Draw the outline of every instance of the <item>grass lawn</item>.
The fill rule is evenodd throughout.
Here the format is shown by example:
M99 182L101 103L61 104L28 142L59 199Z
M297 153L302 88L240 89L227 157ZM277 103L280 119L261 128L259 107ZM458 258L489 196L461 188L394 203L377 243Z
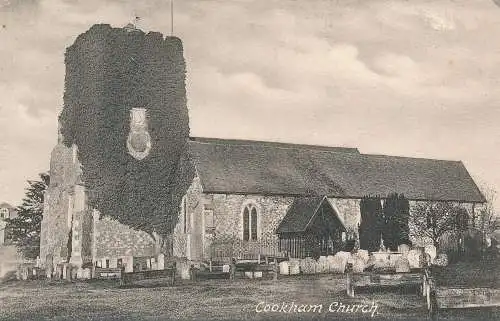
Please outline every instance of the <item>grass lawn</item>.
M410 287L369 289L359 289L355 298L348 298L345 293L345 285L343 277L339 275L303 275L305 276L283 277L277 281L269 280L213 280L201 281L195 284L181 284L171 287L119 288L115 282L93 282L63 283L52 281L16 281L0 284L0 320L176 320L358 320L425 320L427 316L424 298L416 294L418 290ZM472 310L441 314L442 320L500 320L500 311L496 309L484 309L479 312ZM285 311L294 303L299 309L301 305L316 305L316 312L255 312L266 307L261 302L276 304L280 309L286 304ZM344 312L338 310L339 304L350 305L358 312ZM378 307L372 318L372 303ZM329 306L333 303L334 312L329 312Z

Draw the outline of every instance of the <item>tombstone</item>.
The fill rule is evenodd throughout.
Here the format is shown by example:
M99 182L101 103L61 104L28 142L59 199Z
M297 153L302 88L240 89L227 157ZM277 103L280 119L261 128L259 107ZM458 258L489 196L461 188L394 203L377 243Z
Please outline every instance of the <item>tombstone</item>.
M280 274L284 275L288 275L290 274L289 263L288 261L283 261L279 263L279 268Z
M360 249L360 251L359 249L355 255L363 259L363 260L365 264L367 263L370 257L369 252L366 250L364 250Z
M63 266L63 279L67 280L68 281L72 281L73 274L72 274L74 269L72 267L70 264L65 263Z
M335 254L336 257L345 257L347 261L348 260L350 259L352 254L350 252L340 251Z
M333 273L344 273L348 262L348 257L342 254L338 255L340 252L333 256L329 256L328 259L328 270Z
M389 264L392 267L396 267L396 264L397 262L400 258L406 256L401 253L392 253L388 256Z
M304 274L313 274L316 272L315 269L315 265L316 261L313 259L309 257L306 258L301 260L301 269Z
M297 259L290 259L289 264L289 274L291 275L295 275L300 274L300 267L299 260Z
M46 273L46 277L47 279L51 279L53 276L53 272L54 268L51 262L49 265L47 262L45 272Z
M224 264L222 268L222 272L225 273L229 273L230 271L230 265L228 264Z
M90 279L91 277L91 269L89 268L84 268L82 272L82 279Z
M79 268L75 266L70 265L69 267L71 272L71 277L72 281L74 279L78 279L78 270L82 268Z
M396 272L410 272L410 267L409 260L404 256L400 256L398 260L396 261L395 266Z
M363 258L358 256L353 256L350 263L352 264L352 271L355 273L360 273L364 271L365 267L365 262Z
M320 256L316 264L316 273L326 273L330 272L330 261L331 260L327 259L331 257L333 260L333 256L327 256L329 257L324 256Z
M406 257L407 257L410 267L411 268L423 268L424 266L424 258L425 260L424 253L424 249L422 248L414 248L409 251Z
M109 263L109 268L117 268L118 266L118 258L114 257L112 258L110 258Z
M437 254L437 251L435 246L433 245L426 245L424 251L425 249L425 253L429 254L430 258L430 262L428 263L432 263Z
M157 258L157 267L160 271L161 270L165 269L165 258L164 254L160 253Z
M373 268L376 269L382 270L386 270L391 268L391 264L390 260L386 257L385 259L377 258L374 261Z
M134 267L133 263L134 259L133 256L128 256L124 259L125 271L127 273L129 273L134 271Z

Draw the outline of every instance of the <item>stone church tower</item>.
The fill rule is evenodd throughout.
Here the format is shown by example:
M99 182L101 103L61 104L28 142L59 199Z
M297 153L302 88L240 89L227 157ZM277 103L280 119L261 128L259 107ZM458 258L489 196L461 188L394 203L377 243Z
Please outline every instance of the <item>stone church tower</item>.
M129 227L108 217L103 219L90 201L89 194L102 195L102 191L89 188L100 173L110 169L117 172L115 186L123 186L127 184L120 180L131 168L143 176L150 176L164 168L176 168L180 155L175 155L176 147L185 144L189 136L189 124L185 86L185 69L181 40L175 37L165 37L159 32L145 33L131 25L121 28L113 28L105 24L93 25L88 31L78 36L74 44L67 48L65 59L66 66L64 107L59 119L58 143L52 151L50 165L50 185L46 193L40 245L40 260L47 266L63 263L70 263L78 267L102 261L112 266L118 261L126 264L127 258L151 255L155 244L149 234ZM142 186L125 186L131 197L139 192ZM107 202L95 198L94 202L107 209ZM107 151L98 148L103 141L110 147ZM156 164L154 160L161 160L163 168ZM88 148L82 152L83 143Z

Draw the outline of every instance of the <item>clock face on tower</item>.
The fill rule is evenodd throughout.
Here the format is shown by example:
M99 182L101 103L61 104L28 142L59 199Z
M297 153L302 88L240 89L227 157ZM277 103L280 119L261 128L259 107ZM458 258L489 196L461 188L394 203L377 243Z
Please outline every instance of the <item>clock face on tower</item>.
M130 131L127 140L127 147L130 155L136 159L141 160L148 156L151 149L151 138L148 132L147 123L147 110L144 108L132 108L130 111Z

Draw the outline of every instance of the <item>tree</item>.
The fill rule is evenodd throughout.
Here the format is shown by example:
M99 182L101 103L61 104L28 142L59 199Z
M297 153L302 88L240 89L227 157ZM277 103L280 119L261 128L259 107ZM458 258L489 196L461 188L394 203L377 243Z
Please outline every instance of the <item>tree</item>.
M422 237L428 237L433 241L433 245L437 247L442 236L448 232L453 232L457 233L466 231L468 227L468 217L467 210L461 206L450 202L423 202L417 204L411 213L410 218L411 224L415 227L412 230L412 234L415 238Z
M411 245L409 234L409 228L408 224L409 220L409 202L402 193L400 195L393 193L388 196L383 207L383 218L382 237L386 248L393 250L397 250L398 246L402 244L406 244Z
M40 252L40 242L41 224L43 216L44 198L44 193L49 184L49 175L46 173L40 173L40 180L28 180L28 186L26 189L26 193L21 205L17 207L18 216L11 219L7 219L7 225L11 233L12 241L25 258L36 258Z
M484 186L481 189L485 197L486 201L483 206L479 210L478 225L477 227L481 232L484 238L490 236L495 230L500 229L500 221L494 208L496 197L496 191L489 187Z
M361 221L359 227L359 236L360 248L371 252L378 251L380 245L382 224L382 207L380 198L363 197L360 203Z

